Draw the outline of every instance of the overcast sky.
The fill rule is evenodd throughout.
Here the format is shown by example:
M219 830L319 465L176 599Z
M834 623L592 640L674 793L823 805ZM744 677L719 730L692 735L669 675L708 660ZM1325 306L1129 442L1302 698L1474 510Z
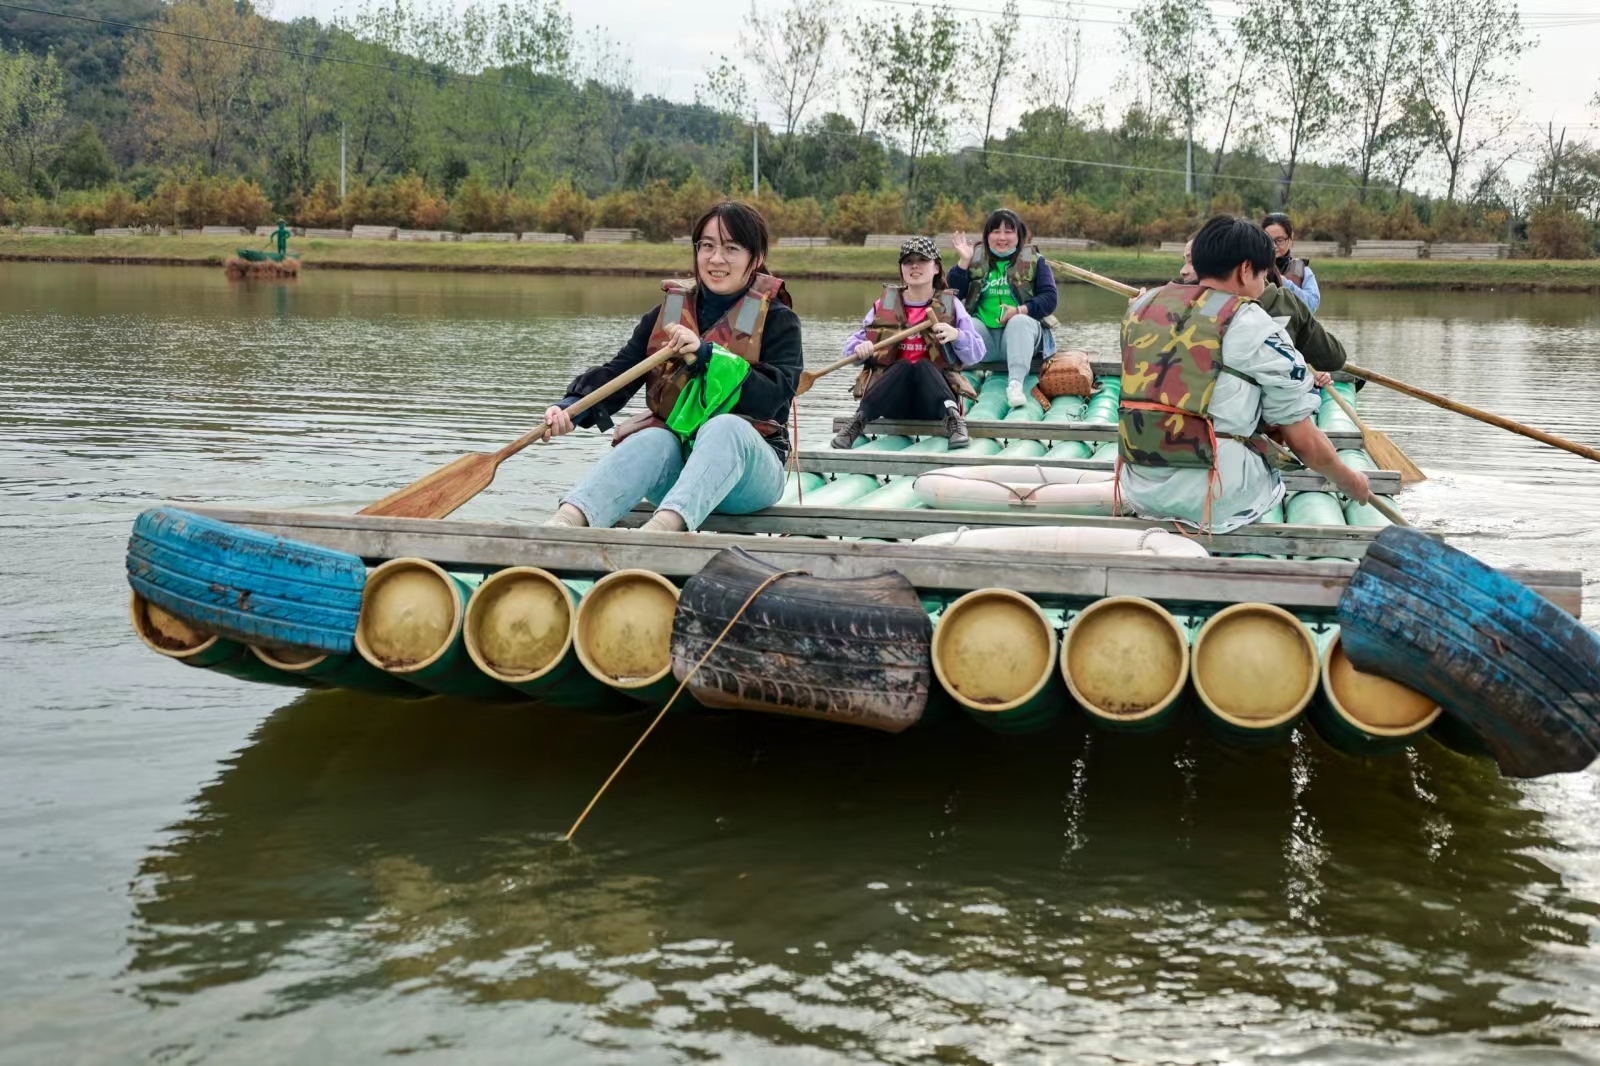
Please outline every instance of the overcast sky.
M636 90L686 102L722 53L738 60L738 32L751 0L697 0L691 7L654 0L565 0L581 41L598 29L621 43L633 58ZM1570 136L1600 142L1600 110L1592 104L1600 85L1600 3L1595 0L1523 0L1524 25L1539 41L1515 65L1523 87L1517 98L1524 124L1519 133L1542 138L1545 122L1568 125ZM1118 26L1138 0L1078 0L1075 13L1082 20L1083 68L1078 91L1085 100L1103 99L1111 116L1120 113L1126 97L1113 86L1122 70L1123 43ZM271 11L278 19L308 15L324 20L360 7L358 0L273 0ZM1024 33L1056 33L1064 4L1059 0L1019 0ZM1004 0L949 0L958 18L988 22L985 12L999 12ZM839 0L846 11L879 14L907 10L903 7L884 7L865 0ZM1224 20L1244 9L1232 0L1211 0L1212 11ZM1526 162L1507 168L1514 179L1524 178L1529 168ZM787 0L757 0L765 7L781 7ZM466 0L437 0L464 8Z

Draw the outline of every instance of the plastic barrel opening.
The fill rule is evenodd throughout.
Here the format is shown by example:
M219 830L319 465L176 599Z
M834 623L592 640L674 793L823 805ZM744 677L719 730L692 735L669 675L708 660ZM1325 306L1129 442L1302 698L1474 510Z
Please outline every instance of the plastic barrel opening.
M559 578L545 570L532 567L514 567L494 573L476 589L467 607L465 622L465 643L470 656L480 670L510 685L537 681L555 669L571 649L575 608L572 595Z
M575 641L579 659L592 676L613 688L639 696L671 676L671 637L679 590L667 579L650 571L631 569L613 572L598 580L579 605L575 628Z
M1056 635L1052 625L1034 601L1010 589L994 588L969 591L945 609L934 630L931 647L933 668L942 687L973 717L984 724L1001 728L1032 728L1046 723L1060 712L1047 690L1055 669Z
M1319 731L1329 742L1348 750L1379 752L1405 746L1426 732L1442 714L1442 708L1434 699L1394 681L1357 670L1345 655L1341 640L1335 634L1323 651L1321 687L1326 707L1313 717Z
M462 623L462 600L452 578L440 567L429 561L413 557L387 561L371 572L366 583L355 641L361 656L378 668L399 674L414 673L429 666L449 649Z
M1158 603L1140 597L1118 596L1097 601L1073 619L1064 636L1060 658L1060 671L1072 695L1097 723L1119 729L1155 728L1165 720L1188 680L1190 661L1187 635L1170 613Z
M148 647L167 657L183 660L192 658L214 646L220 640L216 635L203 632L184 620L149 602L135 591L130 596L130 614L134 631Z
M1264 733L1287 727L1305 708L1315 693L1320 672L1317 650L1308 629L1295 617L1281 608L1266 604L1251 603L1231 605L1209 619L1196 636L1192 653L1192 672L1195 689L1205 707L1223 724L1243 733Z

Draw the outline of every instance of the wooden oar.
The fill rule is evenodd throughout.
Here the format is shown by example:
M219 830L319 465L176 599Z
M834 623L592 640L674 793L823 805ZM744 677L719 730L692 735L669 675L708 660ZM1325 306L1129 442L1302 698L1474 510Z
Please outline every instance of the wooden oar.
M1069 263L1050 259L1045 260L1050 266L1088 283L1130 298L1137 296L1141 290Z
M362 510L359 514L411 518L443 519L491 484L501 463L537 441L546 439L550 431L548 424L542 424L494 453L468 453ZM582 398L567 409L569 415L578 415L639 378L672 356L672 347L663 347L636 366ZM691 354L684 361L694 361Z
M808 392L817 380L835 371L862 361L861 358L852 354L827 365L817 371L803 371L796 390L796 396ZM874 353L883 351L905 339L930 328L933 323L925 318L922 322L881 340L874 345Z
M1361 432L1363 447L1380 469L1399 471L1402 484L1412 484L1427 480L1426 476L1386 434L1369 428L1360 417L1354 407L1337 389L1330 386L1323 390L1325 394L1330 395Z
M1428 391L1375 371L1347 364L1343 370L1353 375L1443 408L1513 432L1595 461L1600 461L1600 450L1582 445L1505 417L1493 414Z
M1410 527L1411 523L1407 521L1400 511L1386 498L1373 492L1369 498L1369 504L1375 508L1393 523L1400 526Z

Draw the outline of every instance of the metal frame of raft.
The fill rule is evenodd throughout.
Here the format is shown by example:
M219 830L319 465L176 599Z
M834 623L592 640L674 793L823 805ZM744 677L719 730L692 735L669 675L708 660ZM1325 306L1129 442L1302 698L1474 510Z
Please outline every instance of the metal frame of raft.
M1143 531L1172 525L1136 519L1001 511L940 511L924 507L904 490L924 470L991 463L1096 468L1114 435L1117 382L1100 380L1094 396L1025 406L1000 419L974 419L973 450L949 456L942 439L886 432L851 449L803 456L790 495L808 478L821 502L787 502L751 516L714 515L700 534L601 530L202 507L185 512L149 512L155 529L207 522L203 593L186 574L174 586L222 603L216 610L169 596L162 570L184 545L129 548L135 629L151 648L183 662L270 683L487 699L524 699L597 710L663 703L724 622L732 629L687 693L698 704L805 715L898 733L930 709L953 704L992 731L1026 733L1073 713L1113 732L1148 732L1188 706L1227 737L1279 739L1304 716L1335 747L1366 755L1404 748L1442 721L1439 703L1398 683L1357 670L1344 654L1336 617L1385 521L1333 495L1318 475L1289 476L1286 504L1266 521L1201 540L1212 557L1149 557L913 543L903 540L968 527L1074 526L1095 530ZM348 584L364 580L353 646L287 647L303 629L253 628L247 603L275 604L277 572L261 587L229 584L228 531L249 539L240 550L291 570L297 552L342 557L340 610L350 611ZM1581 608L1581 572L1515 570L1515 580L1573 616ZM730 608L778 570L804 572L763 592L757 619L735 619ZM1329 401L1318 421L1341 445L1360 441L1354 425ZM985 381L973 409L994 408L997 386ZM1581 759L1556 742L1554 760L1561 765ZM914 423L890 423L871 430L933 430ZM1364 452L1346 450L1346 460L1372 467ZM639 524L650 512L641 506L621 524ZM1388 489L1396 476L1378 471L1374 483ZM1372 657L1371 633L1362 632L1361 651ZM840 477L822 489L824 469Z

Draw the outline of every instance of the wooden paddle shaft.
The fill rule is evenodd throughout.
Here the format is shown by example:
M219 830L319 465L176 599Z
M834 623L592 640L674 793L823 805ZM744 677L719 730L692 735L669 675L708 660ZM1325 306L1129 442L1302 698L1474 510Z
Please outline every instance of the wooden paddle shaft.
M908 338L929 328L933 324L925 318L922 322L896 333L875 343L873 349L875 353L882 351ZM861 357L852 354L810 373L811 381L860 361Z
M1352 421L1363 435L1369 432L1367 427L1362 420L1353 405L1335 388L1330 386L1323 391L1334 399L1336 403Z
M569 415L580 414L663 363L673 355L673 348L665 346L632 368L583 397L566 409ZM545 422L493 454L497 464L516 454L533 443L547 438L551 427ZM692 363L695 358L692 353L682 357L686 363Z
M1066 262L1045 259L1049 265L1085 282L1130 298L1137 296L1141 290Z
M1348 364L1342 369L1353 375L1443 408L1513 432L1595 461L1600 462L1600 450L1579 444L1505 417L1490 413L1422 389L1378 372Z
M1376 493L1371 493L1368 503L1375 508L1393 523L1400 526L1410 527L1410 523L1392 502Z

